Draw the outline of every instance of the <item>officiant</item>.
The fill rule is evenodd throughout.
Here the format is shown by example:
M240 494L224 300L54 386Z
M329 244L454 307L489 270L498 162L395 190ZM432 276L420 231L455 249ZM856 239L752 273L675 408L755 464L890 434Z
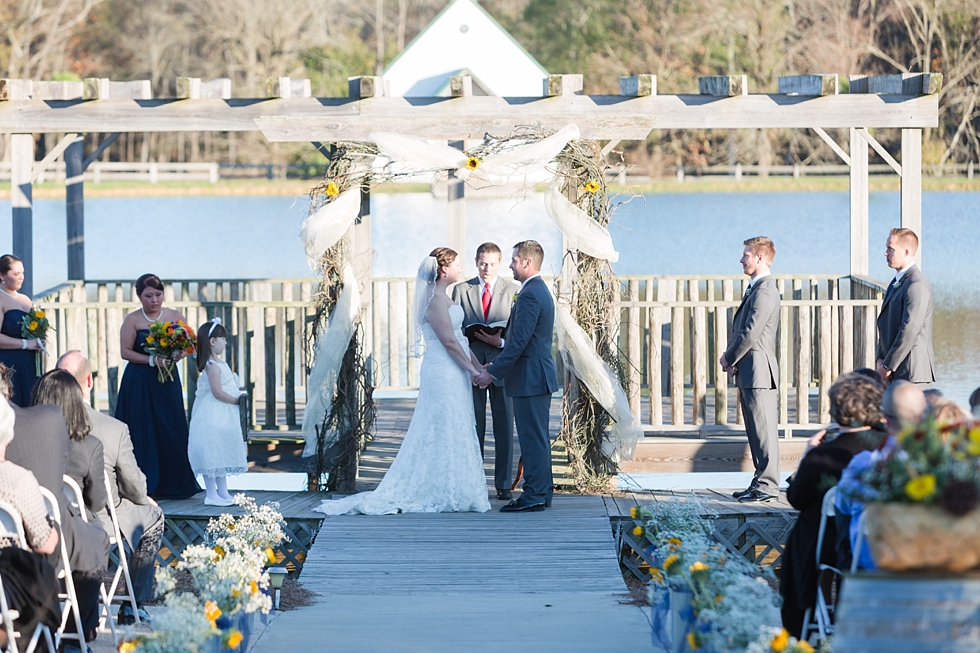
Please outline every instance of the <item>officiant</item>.
M502 256L500 248L491 241L480 245L476 253L477 277L458 284L453 288L452 299L464 309L463 329L467 334L471 349L479 363L485 365L493 361L502 350L504 343L503 335L513 302L520 289L518 283L498 277ZM502 379L483 389L474 386L473 392L476 427L482 455L484 448L487 421L486 410L488 395L491 411L495 452L494 469L494 482L497 500L511 500L513 443L514 439L514 421L512 400L505 394Z

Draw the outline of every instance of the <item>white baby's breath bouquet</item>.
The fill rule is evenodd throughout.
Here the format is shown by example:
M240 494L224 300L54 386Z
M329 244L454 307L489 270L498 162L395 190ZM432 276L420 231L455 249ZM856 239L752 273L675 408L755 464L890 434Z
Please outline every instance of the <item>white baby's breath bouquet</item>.
M269 587L269 576L263 569L268 560L265 551L251 545L240 537L216 537L213 546L193 545L186 547L182 553L184 560L177 564L176 569L189 571L194 588L201 596L214 602L226 616L240 612L249 613L259 611L267 614L272 606L270 595L264 591Z
M233 499L237 505L244 509L245 514L237 517L226 513L210 520L207 529L210 543L214 546L217 539L225 537L239 538L250 546L260 549L265 553L268 564L275 565L274 548L284 540L288 539L284 531L285 521L278 509L280 505L274 501L258 506L254 499L243 494L236 494Z
M220 633L208 617L198 598L189 593L172 593L172 585L164 584L171 589L164 602L166 609L154 614L154 627L151 633L140 633L133 630L124 635L117 647L120 653L184 653L202 650L204 643L211 637Z

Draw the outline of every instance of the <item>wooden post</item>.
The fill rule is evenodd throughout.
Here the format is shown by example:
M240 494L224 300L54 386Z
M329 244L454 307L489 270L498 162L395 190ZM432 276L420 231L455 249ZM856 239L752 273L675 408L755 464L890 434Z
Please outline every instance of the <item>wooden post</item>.
M850 128L850 267L850 274L867 276L869 272L869 225L868 166L868 145L856 128Z
M276 359L276 308L266 307L263 312L264 316L263 322L264 326L264 362L265 410L265 427L274 430L277 426ZM264 298L271 301L271 296ZM271 295L271 283L269 289Z
M729 375L721 369L718 359L727 350L728 330L728 308L716 307L715 314L715 424L723 425L728 423L728 383ZM728 302L733 300L733 281L725 278L722 282L722 300Z
M694 306L691 311L691 346L692 412L693 425L700 426L705 423L706 415L706 383L707 361L707 340L706 309L702 306ZM699 283L698 279L690 279L689 284L689 300L693 302L700 301Z
M67 274L69 280L85 280L84 220L84 196L83 185L84 163L84 142L81 134L66 149L64 154L66 177L66 219L67 241Z
M922 257L922 232L921 215L922 193L921 165L922 151L922 129L903 129L902 133L901 180L901 227L913 230L919 238L919 247L915 255L915 264L921 267Z
M682 425L684 421L684 364L685 352L684 319L685 307L676 306L672 308L671 325L670 360L670 381L671 419L673 425ZM679 281L677 285L678 294L677 301L682 301L684 296L683 281Z
M797 307L797 323L795 349L796 361L795 372L797 424L809 424L809 392L811 357L811 329L810 308L806 305Z
M284 352L284 374L285 410L286 424L288 428L293 428L297 425L295 389L296 383L296 336L297 330L296 309L288 306L285 310L285 326L283 346ZM293 282L283 282L282 287L282 298L284 302L293 302Z
M853 371L855 358L854 353L854 347L855 335L854 322L855 308L850 306L842 306L839 313L840 323L840 362L839 373L842 374Z
M457 252L460 257L464 275L467 267L465 263L468 259L465 248L466 228L465 199L465 186L463 180L457 178L454 171L449 171L448 176L447 199L447 240L449 247ZM449 143L461 150L463 149L463 141Z
M831 306L819 306L819 326L820 330L819 351L819 373L820 377L818 411L818 421L823 424L830 422L830 408L829 389L833 382L832 369L832 360L834 356L832 345L831 331L833 330Z
M791 363L789 343L792 326L790 322L790 307L783 305L780 309L778 352L779 375L778 388L778 424L788 424L788 398L789 372ZM785 298L785 283L784 279L779 279L776 284L781 297Z
M654 425L663 425L662 386L662 351L663 311L659 308L651 308L649 314L648 372L647 372L650 413L649 424Z
M403 323L402 316L398 309L398 294L397 289L401 287L404 282L389 282L388 287L388 334L389 354L388 358L389 366L388 382L390 386L400 386L400 339L399 326Z
M34 272L33 267L33 206L31 177L34 160L34 138L32 134L10 134L11 169L12 246L12 253L21 259L26 273L21 291L29 296L33 295Z
M641 385L640 360L641 340L640 336L641 330L639 300L639 282L636 278L628 280L629 298L630 303L627 309L628 320L627 325L627 363L628 387L627 392L631 411L635 416L640 416Z

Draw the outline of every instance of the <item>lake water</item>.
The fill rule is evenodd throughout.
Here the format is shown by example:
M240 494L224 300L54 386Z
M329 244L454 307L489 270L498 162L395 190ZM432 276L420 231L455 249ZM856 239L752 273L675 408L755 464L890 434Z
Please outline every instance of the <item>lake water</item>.
M300 277L309 275L297 230L309 207L305 197L171 197L93 198L86 200L86 246L88 279L134 278L149 270L165 278L235 278ZM782 273L846 274L849 260L848 195L840 192L779 193L711 193L655 194L635 198L617 208L610 229L621 259L613 268L620 274L738 274L742 239L763 233L773 238L777 247L775 270ZM927 192L923 194L923 266L936 294L935 329L938 387L963 404L980 380L980 293L975 280L980 278L980 192ZM376 195L372 198L374 262L374 276L413 277L419 262L432 247L446 242L446 203L426 193ZM491 240L505 247L531 237L541 242L546 252L545 273L557 273L561 234L546 216L540 193L517 198L467 201L467 250L472 253L480 242ZM64 201L39 199L35 206L35 290L61 283L66 274ZM883 246L889 228L899 223L900 199L898 192L877 192L870 195L871 276L885 281L893 275L884 263ZM0 250L9 251L11 234L9 201L0 201Z

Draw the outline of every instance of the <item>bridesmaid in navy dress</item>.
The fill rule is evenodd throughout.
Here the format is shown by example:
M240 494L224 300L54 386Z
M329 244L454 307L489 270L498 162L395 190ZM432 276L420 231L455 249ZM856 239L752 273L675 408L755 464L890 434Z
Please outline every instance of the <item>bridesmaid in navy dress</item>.
M25 273L23 264L18 257L8 254L0 257L0 314L2 318L0 325L0 362L13 371L11 401L22 407L30 406L31 393L38 380L37 367L41 344L37 339L22 339L21 334L22 319L33 306L31 298L17 291L23 286Z
M159 382L157 365L163 362L159 357L149 355L146 349L146 339L153 321L170 322L185 319L179 311L163 307L164 285L156 275L145 274L137 280L135 289L142 308L126 316L121 328L121 357L128 362L121 383L114 417L128 424L138 465L146 476L148 494L156 499L186 499L201 491L189 464L187 453L188 429L179 376L175 369L173 379ZM186 356L181 352L174 357L178 361Z

